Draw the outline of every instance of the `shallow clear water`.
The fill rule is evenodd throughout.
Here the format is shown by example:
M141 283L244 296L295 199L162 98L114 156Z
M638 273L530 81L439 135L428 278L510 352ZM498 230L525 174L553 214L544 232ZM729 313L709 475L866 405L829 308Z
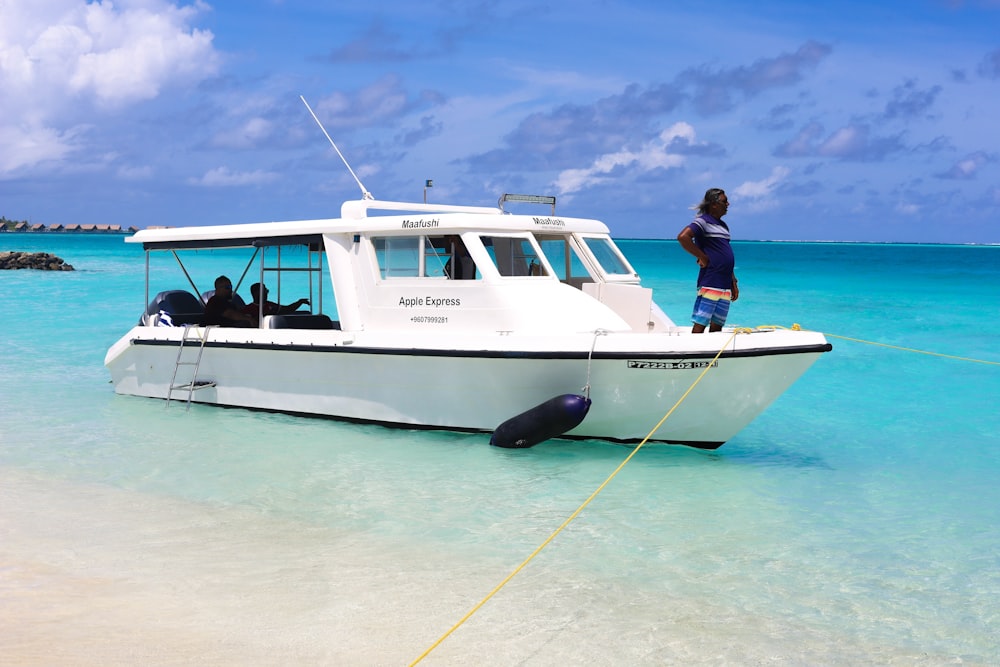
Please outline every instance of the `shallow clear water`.
M400 430L243 411L180 405L113 395L103 364L104 351L137 319L144 305L142 252L117 238L0 234L0 250L44 250L62 256L79 270L69 273L0 271L0 373L3 377L0 446L0 653L11 664L406 664L419 656L511 572L597 488L631 450L609 443L549 441L527 451L490 448L487 436ZM751 426L715 453L662 445L643 449L567 529L425 660L425 664L883 664L1000 663L1000 420L996 406L1000 367L830 338L834 348ZM1000 248L884 245L740 243L736 247L742 297L730 311L733 325L792 324L848 337L998 362ZM672 241L625 241L623 247L666 312L680 324L688 318L696 266Z

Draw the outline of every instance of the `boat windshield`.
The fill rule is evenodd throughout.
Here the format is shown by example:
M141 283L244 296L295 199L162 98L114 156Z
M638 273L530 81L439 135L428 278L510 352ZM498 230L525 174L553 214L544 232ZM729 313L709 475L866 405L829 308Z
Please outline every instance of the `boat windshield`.
M607 237L583 237L584 241L604 272L609 276L626 276L632 278L636 276L634 271L611 240Z

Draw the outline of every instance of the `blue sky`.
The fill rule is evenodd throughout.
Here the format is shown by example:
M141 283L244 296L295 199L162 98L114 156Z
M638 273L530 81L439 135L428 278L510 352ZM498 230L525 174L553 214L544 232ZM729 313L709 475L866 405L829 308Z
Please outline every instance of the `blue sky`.
M429 201L492 206L503 192L557 195L557 213L605 220L618 237L671 238L691 219L691 208L709 186L727 189L733 238L979 243L1000 243L1000 0L913 0L835 3L552 0L545 2L232 0L184 2L161 0L0 0L0 216L44 223L109 223L127 226L234 223L338 216L340 203L361 193L298 97L305 96L368 190L378 199L421 201L425 179L433 179Z

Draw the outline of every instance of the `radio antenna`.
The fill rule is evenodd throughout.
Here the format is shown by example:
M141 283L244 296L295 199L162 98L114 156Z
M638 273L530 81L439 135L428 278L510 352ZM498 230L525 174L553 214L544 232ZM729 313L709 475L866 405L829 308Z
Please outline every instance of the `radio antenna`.
M301 94L300 98L320 128L343 162L350 173L357 183L362 192L363 200L374 200L373 196L364 186L324 127L305 99Z

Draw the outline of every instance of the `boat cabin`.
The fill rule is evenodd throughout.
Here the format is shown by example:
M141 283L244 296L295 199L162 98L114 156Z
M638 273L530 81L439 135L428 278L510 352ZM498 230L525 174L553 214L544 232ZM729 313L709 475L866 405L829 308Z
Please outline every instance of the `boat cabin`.
M553 214L542 216L515 214L502 210L506 195L498 208L416 204L363 200L344 203L340 219L143 230L127 240L142 244L147 252L147 308L141 325L198 324L216 276L224 274L233 282L236 306L247 304L251 283L264 284L278 305L305 297L309 304L299 312L257 316L259 328L340 329L344 331L416 331L504 333L608 330L663 333L676 327L652 301L652 295L617 247L604 224L595 220L560 217ZM150 255L160 252L174 256L186 281L151 268Z

